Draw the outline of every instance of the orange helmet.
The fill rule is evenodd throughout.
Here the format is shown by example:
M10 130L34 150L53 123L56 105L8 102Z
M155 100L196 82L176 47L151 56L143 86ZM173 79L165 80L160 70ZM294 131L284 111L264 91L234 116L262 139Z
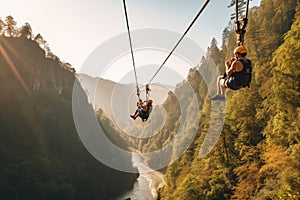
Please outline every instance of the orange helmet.
M152 104L153 102L150 98L147 102L148 104Z
M247 53L247 48L244 46L239 46L234 49L234 54L238 53L243 54L243 53Z

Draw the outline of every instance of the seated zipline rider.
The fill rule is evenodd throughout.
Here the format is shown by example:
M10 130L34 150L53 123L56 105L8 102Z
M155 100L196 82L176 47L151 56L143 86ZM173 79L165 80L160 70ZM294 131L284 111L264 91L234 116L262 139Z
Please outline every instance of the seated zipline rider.
M252 65L250 60L246 58L247 52L247 48L244 46L239 46L234 49L234 53L235 57L225 63L226 69L224 76L219 76L217 79L217 95L210 99L213 100L225 100L225 88L228 88L234 90L238 90L244 87L248 87L250 86L252 71Z
M137 105L138 107L138 109L136 110L134 115L131 115L129 116L135 120L138 116L139 117L141 118L143 122L147 120L152 110L152 105L153 101L151 99L144 101L144 102L140 99Z

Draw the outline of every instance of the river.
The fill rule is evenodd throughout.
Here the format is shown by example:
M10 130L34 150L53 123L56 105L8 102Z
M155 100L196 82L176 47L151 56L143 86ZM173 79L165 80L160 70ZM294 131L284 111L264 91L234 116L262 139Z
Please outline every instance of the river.
M137 168L140 175L134 185L132 190L124 194L118 198L116 199L121 200L151 200L155 200L157 197L157 189L163 186L164 184L163 175L161 172L155 171L151 171L151 169L144 163L144 159L143 158L140 154L134 153L132 155L132 160L133 166Z

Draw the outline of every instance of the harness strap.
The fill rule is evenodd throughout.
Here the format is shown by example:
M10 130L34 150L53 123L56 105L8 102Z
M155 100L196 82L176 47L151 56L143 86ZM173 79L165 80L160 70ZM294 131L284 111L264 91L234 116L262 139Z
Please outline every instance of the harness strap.
M244 41L244 36L246 32L246 27L248 23L248 16L249 0L246 0L246 9L245 18L244 16L242 20L239 20L239 0L236 0L236 16L235 27L235 31L237 35L237 42L238 46L239 46L243 45Z
M151 90L149 86L149 84L147 84L146 87L146 100L148 100L150 96L150 92Z

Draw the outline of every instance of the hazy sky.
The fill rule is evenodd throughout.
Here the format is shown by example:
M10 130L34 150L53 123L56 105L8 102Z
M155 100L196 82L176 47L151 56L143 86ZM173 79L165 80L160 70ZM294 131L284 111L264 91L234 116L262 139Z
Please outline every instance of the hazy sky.
M48 43L52 52L66 62L69 62L78 71L90 53L97 47L112 37L126 31L126 27L122 0L22 0L0 0L0 16L3 21L7 15L12 15L17 23L18 28L26 22L32 25L34 35L40 33ZM131 29L152 28L158 28L171 30L179 33L183 33L206 0L126 0ZM189 32L187 36L198 43L202 48L206 50L210 43L212 38L215 37L220 45L222 32L228 24L230 18L230 14L234 12L234 8L227 7L231 0L211 0L207 7ZM250 6L258 5L261 0L254 0L250 2Z

